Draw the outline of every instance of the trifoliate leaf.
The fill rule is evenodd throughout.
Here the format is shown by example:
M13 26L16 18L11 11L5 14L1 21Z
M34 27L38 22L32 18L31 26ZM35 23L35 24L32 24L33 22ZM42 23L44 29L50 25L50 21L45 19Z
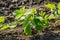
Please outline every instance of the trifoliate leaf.
M49 25L49 20L47 19L44 20L44 25L47 26Z

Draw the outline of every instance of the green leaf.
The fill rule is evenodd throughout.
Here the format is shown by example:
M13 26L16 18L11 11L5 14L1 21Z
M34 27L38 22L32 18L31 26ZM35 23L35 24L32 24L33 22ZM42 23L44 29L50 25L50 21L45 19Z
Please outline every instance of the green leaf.
M58 6L59 11L60 9L60 2L59 2L57 8Z
M56 10L56 6L53 4L47 4L45 5L48 9L49 8L52 10Z
M38 14L43 17L46 13L42 11Z
M32 9L27 9L27 11L23 14L25 15L29 15L29 14L33 15L37 13L36 9L34 8L30 8Z
M43 21L45 26L48 26L49 24L48 15L49 17L48 13L47 15L45 15L43 19L45 19Z
M55 18L54 14L52 14L48 17L51 21L51 19L55 19L56 17Z
M27 35L31 35L31 27L29 22L27 23L26 24L24 28L24 33Z
M32 14L36 14L37 12L35 8L31 8L32 10Z
M34 17L34 21L33 19L35 26L36 30L39 30L43 28L43 26L44 26L42 21L39 21L41 20L37 17Z
M17 24L16 22L12 22L10 23L9 24L9 28L14 28L18 25Z
M60 10L58 10L58 14L60 15Z
M25 7L23 7L19 10L15 10L13 14L15 17L15 19L19 19L23 14L24 16L24 14L26 11Z
M19 25L23 25L24 21L25 20L21 20L18 22Z
M41 24L39 24L35 26L36 30L41 30L43 27L43 25Z
M48 16L48 14L44 16L44 20L48 19L49 14Z
M44 25L47 26L49 25L49 20L47 19L44 20Z
M31 15L27 15L25 18L28 20L32 21L34 19L34 15L30 14Z
M25 26L28 22L28 20L24 20L23 23L23 27L25 27Z
M57 9L54 14L55 18L58 18L59 17L59 13Z
M41 20L36 17L35 16L33 22L34 20L35 24L38 24L40 21Z
M5 30L9 28L7 24L5 24L1 27L3 28L0 28L0 30Z
M5 21L5 20L4 16L0 16L0 23Z

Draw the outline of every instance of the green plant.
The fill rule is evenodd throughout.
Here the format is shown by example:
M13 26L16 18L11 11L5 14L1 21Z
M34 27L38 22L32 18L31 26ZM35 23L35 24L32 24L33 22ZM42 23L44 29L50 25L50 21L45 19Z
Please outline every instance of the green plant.
M46 6L45 4L46 8L52 9L50 10L54 12L54 14L51 14L49 18L49 19L53 19L58 18L60 17L60 1L57 5L57 7L53 4L46 4Z
M48 15L50 14L46 14L46 12L40 11L40 13L37 13L40 15L36 15L37 11L36 8L27 9L24 7L20 8L19 10L15 10L13 13L13 17L14 16L16 21L10 23L4 24L3 24L5 20L5 17L4 16L0 16L0 30L4 30L9 28L13 28L17 27L17 24L22 25L24 30L24 33L27 35L31 35L32 33L32 28L35 28L36 30L40 30L44 28L44 27L49 25L49 20L53 19L58 18L60 17L60 1L57 6L57 7L53 4L46 4L45 6L50 9L52 9L50 10L54 12L54 14Z
M45 5L46 7L51 9L52 10L56 10L56 6L55 5L51 3L50 5L49 3Z
M15 14L13 14L17 20L18 23L24 27L24 32L26 35L30 35L32 30L31 28L35 28L36 30L39 30L42 29L43 27L49 25L49 21L47 17L48 17L48 15L45 15L46 13L42 11L39 13L39 16L38 15L36 15L37 12L35 8L27 9L26 8L22 7L20 10L17 11L17 10L14 11ZM21 10L22 8L23 10ZM21 12L21 11L23 11ZM24 9L23 8L24 8ZM15 14L16 14L16 15ZM18 15L18 16L17 16Z
M27 9L24 7L20 8L22 9L16 10L13 12L13 16L15 17L16 21L6 24L2 25L2 23L0 24L1 26L0 25L0 30L4 30L8 28L14 28L18 25L16 24L22 25L24 29L24 33L27 35L30 35L32 32L32 28L35 28L36 30L40 30L44 28L44 27L49 25L49 20L55 18L55 16L53 14L49 16L50 15L46 14L47 13L42 11L38 14L40 15L36 15L37 12L35 8ZM5 20L3 16L0 18L1 19L3 19L3 21L0 22L4 22L4 19Z

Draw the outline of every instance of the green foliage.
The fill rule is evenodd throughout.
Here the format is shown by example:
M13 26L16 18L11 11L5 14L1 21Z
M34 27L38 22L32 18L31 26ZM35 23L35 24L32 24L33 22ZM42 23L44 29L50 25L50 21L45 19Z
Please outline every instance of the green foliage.
M16 22L12 22L8 24L9 26L9 28L14 28L18 25L17 24Z
M32 14L36 14L37 12L35 8L33 8L31 9L32 13L31 11Z
M60 11L60 1L57 6Z
M35 28L36 30L40 30L44 28L44 26L48 26L49 24L49 20L54 19L60 17L60 1L57 6L57 7L53 4L46 4L45 6L50 9L53 10L54 14L49 14L51 15L46 14L46 12L40 11L40 13L37 13L40 15L36 15L37 11L36 12L36 8L27 9L24 7L20 8L19 10L15 10L13 14L14 18L15 16L16 21L6 24L2 24L5 20L4 16L0 16L0 30L4 30L8 28L15 28L17 25L18 24L23 26L24 32L26 35L31 35L32 33L31 34L32 30L31 28Z
M26 35L30 35L31 33L31 26L33 28L35 25L35 29L38 30L43 29L43 27L49 25L49 22L47 17L49 16L44 14L46 14L46 13L42 11L38 14L41 16L35 15L37 12L35 8L30 8L32 9L27 9L25 13L24 12L23 17L22 15L19 21L20 26L21 25L21 23L24 28L24 32Z
M45 5L48 9L49 8L52 10L56 10L56 6L53 4L47 4Z
M27 21L27 24L25 21L26 25L24 25L24 33L27 35L31 35L31 26L29 21Z
M9 28L7 24L3 24L0 29L0 31L3 30L8 29Z
M42 17L46 14L46 13L42 11L38 14Z
M42 20L41 22L39 18L35 17L34 16L34 21L33 19L35 26L36 30L39 30L43 28L43 24Z
M14 28L18 25L17 24L16 22L12 22L8 24L2 24L1 22L0 26L0 30L5 30L9 28Z
M60 15L60 10L58 10L58 14Z
M60 15L60 1L57 6L58 10L56 11L58 11L58 15Z
M51 14L49 17L49 20L57 18L53 15L55 14Z
M19 10L15 10L13 14L15 17L15 19L19 19L26 11L25 7L23 7Z
M53 10L54 14L51 14L49 17L50 21L52 19L59 18L60 16L60 1L57 5L56 7L54 4L48 4L44 5L47 7L45 8L51 8L49 9Z
M43 25L48 26L49 25L48 14L46 16L46 12L41 11L40 13L39 13L42 18L40 20L42 19Z
M0 23L3 23L5 20L4 16L0 16Z
M20 10L17 11L14 11L15 15L14 15L17 20L19 20L18 23L24 27L24 32L26 35L30 35L31 34L31 26L33 26L31 25L32 23L31 22L33 21L34 17L35 14L38 12L36 10L35 8L27 9L24 8L23 10L20 9ZM17 17L18 14L19 16ZM23 12L21 12L22 10ZM22 15L21 14L22 13ZM19 14L20 14L20 15Z

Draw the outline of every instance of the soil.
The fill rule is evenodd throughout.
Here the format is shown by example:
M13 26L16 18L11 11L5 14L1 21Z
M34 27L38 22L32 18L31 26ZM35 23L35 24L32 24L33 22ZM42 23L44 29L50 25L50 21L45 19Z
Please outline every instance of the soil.
M51 24L47 27L42 30L36 31L38 30L32 29L32 35L26 36L23 31L23 27L22 27L19 25L17 25L17 27L13 29L9 29L0 31L0 40L60 40L60 25L57 21L57 19L53 19L52 21L51 19ZM44 4L49 3L51 3L58 4L56 3L60 1L56 0L41 0L43 1L36 0L38 1L34 0L0 0L0 16L3 16L1 15L5 16L5 20L6 18L5 23L8 23L10 20L10 22L15 21L13 17L12 16L12 12L13 14L14 10L19 9L24 6L26 6L26 8L28 8L35 7L39 13L39 11L44 11L48 13L54 13L52 12L48 9L47 10L44 6Z

